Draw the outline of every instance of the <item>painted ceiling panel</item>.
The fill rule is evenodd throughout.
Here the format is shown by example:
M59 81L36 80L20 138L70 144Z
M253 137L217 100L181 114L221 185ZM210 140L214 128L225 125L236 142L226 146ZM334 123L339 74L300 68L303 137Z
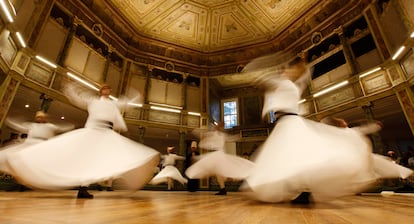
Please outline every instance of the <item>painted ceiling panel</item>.
M113 0L108 3L133 26L136 31L141 35L153 38L169 43L175 43L188 48L205 52L210 52L234 48L236 46L246 46L252 44L264 42L279 35L286 29L296 20L302 17L312 8L317 4L322 4L326 1L310 0L260 0L256 1L242 0Z

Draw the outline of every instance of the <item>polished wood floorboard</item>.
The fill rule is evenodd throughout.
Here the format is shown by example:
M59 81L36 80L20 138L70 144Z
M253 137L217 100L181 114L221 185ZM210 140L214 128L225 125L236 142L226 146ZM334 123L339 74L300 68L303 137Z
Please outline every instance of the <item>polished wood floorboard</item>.
M354 196L337 199L333 201L308 205L293 205L288 203L278 204L263 203L250 200L243 192L229 192L227 196L215 196L213 192L202 191L193 193L184 191L149 191L143 190L135 192L121 191L89 191L95 195L95 199L76 199L77 191L70 190L66 191L52 191L0 192L0 224L23 224L75 223L98 224L113 223L128 224L132 223L153 224L208 224L230 224L234 223L241 224L273 224L277 223L286 224L371 224L414 224L414 194L396 194L389 196L382 196L378 194L364 194L360 196Z

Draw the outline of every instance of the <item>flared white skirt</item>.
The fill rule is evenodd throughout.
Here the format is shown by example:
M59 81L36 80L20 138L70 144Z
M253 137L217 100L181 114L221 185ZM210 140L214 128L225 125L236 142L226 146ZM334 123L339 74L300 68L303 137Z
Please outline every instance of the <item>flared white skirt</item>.
M173 166L170 165L165 167L155 176L153 178L149 183L155 185L163 183L167 183L169 178L176 180L182 184L184 185L185 184L189 181L188 180L182 176L178 169L174 166Z
M46 141L9 154L7 161L13 173L18 181L27 186L40 189L62 189L80 186L87 186L91 184L112 179L122 179L124 187L134 190L141 188L150 181L153 176L154 170L159 161L159 152L142 144L133 141L121 135L110 129L96 128L82 128L58 136Z
M250 195L257 200L268 202L279 202L292 200L302 192L311 192L314 200L325 200L356 193L373 183L376 177L373 167L372 152L372 147L369 139L355 130L348 128L340 128L327 125L297 116L287 116L281 117L268 138L258 150L258 154L253 156L255 160L255 165L242 188L251 190Z
M230 178L235 179L243 179L250 175L254 164L253 162L238 156L233 155L225 153L222 151L213 151L215 152L210 152L204 155L200 156L199 160L192 165L187 169L185 173L189 178L194 179L198 179L213 176L218 176Z
M44 141L45 140L37 139L33 139L29 138L24 141L24 142L6 146L0 151L0 172L3 172L13 176L12 170L9 165L8 160L7 162L10 153L13 153L21 150L27 147Z

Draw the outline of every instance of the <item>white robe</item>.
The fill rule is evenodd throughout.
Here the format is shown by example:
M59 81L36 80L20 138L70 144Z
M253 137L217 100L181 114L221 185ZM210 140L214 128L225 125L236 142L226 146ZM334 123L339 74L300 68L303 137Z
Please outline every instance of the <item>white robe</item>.
M159 161L159 154L156 150L131 140L115 132L111 127L125 131L126 125L115 102L108 99L90 98L75 94L71 90L66 94L78 105L87 105L89 116L84 128L79 129L60 135L49 140L26 148L13 154L8 160L9 164L13 169L18 181L27 186L34 188L55 190L88 185L94 183L118 178L122 180L125 187L134 190L142 188L152 178L154 169Z
M10 154L18 151L23 149L27 147L44 141L53 137L57 134L65 132L70 130L75 127L72 125L57 125L50 123L23 122L11 118L6 118L5 124L11 128L22 133L27 133L27 138L21 142L1 148L0 155L0 171L7 173L13 176L12 170L9 165L8 161L7 161Z
M159 173L155 176L153 178L149 183L155 185L168 182L168 178L170 178L176 180L182 184L184 184L188 182L188 180L182 176L178 169L175 167L176 161L177 160L185 160L185 157L176 155L177 154L170 153L172 154L163 155L162 157L163 161L162 165L163 167Z
M251 198L266 202L278 202L289 201L295 198L302 192L311 192L315 201L331 199L360 192L373 183L380 176L376 168L383 160L373 159L372 146L369 138L362 132L356 129L335 127L294 115L285 115L279 119L266 141L262 144L255 157L255 165L251 173L246 179L243 189L249 189ZM296 114L299 110L297 103L300 99L301 91L298 84L279 76L272 80L276 87L265 93L265 104L263 114L273 111L281 111Z
M207 133L203 139L199 143L199 147L205 149L214 150L214 152L210 152L204 155L201 155L198 160L187 169L185 173L189 178L194 179L198 179L213 176L218 176L235 179L242 179L246 178L249 174L253 167L253 162L241 157L234 155L229 154L225 152L225 143L228 142L235 141L234 136L230 136L223 132L219 131L212 131Z

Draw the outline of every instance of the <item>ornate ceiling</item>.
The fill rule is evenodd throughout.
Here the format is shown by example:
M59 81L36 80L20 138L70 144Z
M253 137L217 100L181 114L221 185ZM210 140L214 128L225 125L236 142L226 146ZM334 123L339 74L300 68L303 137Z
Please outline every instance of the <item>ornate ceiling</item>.
M364 4L362 0L338 1L334 0L73 0L73 5L61 0L61 4L67 4L69 8L77 7L79 1L83 3L92 15L86 16L79 15L86 24L102 23L110 28L112 37L117 36L120 44L108 37L107 42L123 54L128 54L141 63L148 63L160 67L165 66L166 61L172 61L176 71L200 75L208 75L216 78L222 87L228 88L236 86L242 86L250 84L254 77L247 77L242 74L236 74L239 68L255 58L284 50L296 51L312 46L310 41L312 33L318 32L328 34L344 23L339 18L348 12Z
M305 17L312 8L324 5L331 1L308 0L205 0L105 0L105 4L122 17L141 35L165 42L179 45L191 49L203 52L211 52L223 50L265 42L273 39L284 31L299 18Z

